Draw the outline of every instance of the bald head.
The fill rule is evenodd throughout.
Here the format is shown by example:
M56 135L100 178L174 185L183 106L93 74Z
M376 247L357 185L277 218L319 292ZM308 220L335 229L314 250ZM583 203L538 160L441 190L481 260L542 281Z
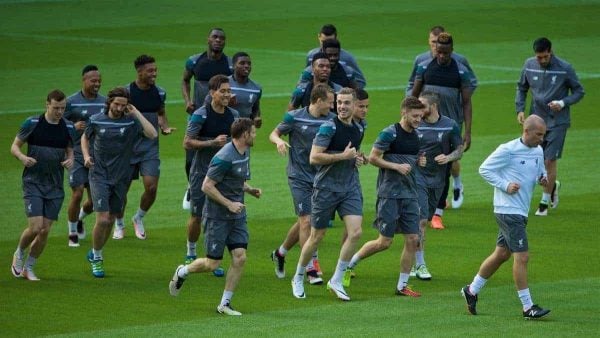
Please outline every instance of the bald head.
M523 132L522 139L523 143L529 147L535 147L541 144L546 133L546 124L542 118L536 115L531 115L523 122Z

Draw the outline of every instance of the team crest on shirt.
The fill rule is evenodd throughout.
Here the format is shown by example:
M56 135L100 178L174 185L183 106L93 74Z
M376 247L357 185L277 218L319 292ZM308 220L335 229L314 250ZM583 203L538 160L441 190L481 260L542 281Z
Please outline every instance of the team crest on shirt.
M553 76L552 76L551 80L551 84L555 84L556 82L557 76L555 75Z
M422 133L417 133L418 138L421 139L423 138L424 134Z
M107 129L103 128L98 131L102 134L104 134L106 130Z
M84 110L81 111L81 115L85 116L85 114L86 116L88 111L84 109Z
M254 96L255 95L251 93L249 96L249 101L247 102L251 103L253 99Z
M101 108L100 112L101 114L104 113L104 108Z
M445 133L441 132L438 132L438 142L441 142L442 140L443 134Z
M121 137L124 133L126 128L124 127L123 127L119 129L119 131L121 135Z
M535 81L539 80L538 79L538 76L534 76L533 79Z

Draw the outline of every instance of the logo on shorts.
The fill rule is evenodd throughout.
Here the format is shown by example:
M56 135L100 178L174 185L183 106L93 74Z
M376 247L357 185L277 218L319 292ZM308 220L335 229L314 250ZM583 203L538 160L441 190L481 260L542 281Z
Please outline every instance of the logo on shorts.
M385 223L383 223L379 226L381 227L381 231L385 231L387 226L387 224Z
M30 214L32 211L32 204L31 203L27 205L27 209Z
M303 204L301 203L299 203L298 206L299 211L303 211Z
M98 199L98 203L97 201L99 208L102 204L102 199Z
M523 247L523 239L519 239L518 241L518 245L519 247Z
M216 250L217 246L216 242L215 244L214 242L211 246L211 248L213 251Z

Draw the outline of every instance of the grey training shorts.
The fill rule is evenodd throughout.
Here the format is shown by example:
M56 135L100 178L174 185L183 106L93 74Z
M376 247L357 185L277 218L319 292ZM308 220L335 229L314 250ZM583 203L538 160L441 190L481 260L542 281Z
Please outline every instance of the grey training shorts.
M509 249L510 252L524 252L528 251L528 243L526 229L528 219L524 216L516 214L500 214L496 213L495 215L497 223L499 227L499 232L497 242L497 246L505 247Z

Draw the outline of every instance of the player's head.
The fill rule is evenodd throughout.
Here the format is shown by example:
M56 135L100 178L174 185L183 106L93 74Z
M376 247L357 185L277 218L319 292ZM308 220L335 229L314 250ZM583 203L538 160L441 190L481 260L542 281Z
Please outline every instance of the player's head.
M429 117L432 113L433 112L438 112L439 102L440 102L440 98L439 94L431 91L425 91L420 94L419 99L424 105L424 107L425 105L423 118L425 118Z
M312 66L312 70L314 78L319 82L328 82L331 72L331 65L328 57L324 52L319 52L313 55Z
M338 39L332 38L333 39L328 39L323 41L322 46L322 50L327 56L330 62L330 66L333 68L336 66L340 58L341 45Z
M318 35L318 39L322 47L322 45L323 41L333 38L337 38L337 31L336 27L332 24L326 24L322 26L320 31Z
M338 116L343 120L353 117L355 106L356 98L356 94L355 90L351 88L345 87L340 90L337 94L336 99L336 105Z
M221 28L215 27L210 30L208 36L207 40L208 48L211 52L216 53L221 53L225 47L226 37L224 30Z
M211 78L208 83L209 90L209 94L211 97L214 104L220 105L224 107L227 106L231 97L231 89L229 79L226 75L219 74L212 77Z
M119 118L125 113L127 105L129 104L129 100L130 96L128 90L123 87L116 87L109 91L107 95L105 114L110 114L108 115L115 118Z
M368 112L369 104L369 97L367 91L363 89L356 89L356 101L355 106L354 117L361 120L365 119L366 116Z
M550 63L551 58L552 54L552 44L550 40L544 37L542 37L535 40L533 44L533 49L537 60L541 67L547 67Z
M95 65L86 65L82 70L82 89L84 93L95 96L97 95L100 89L102 80L101 81L101 76L97 66Z
M53 121L57 121L61 119L64 113L66 106L66 96L61 90L55 89L48 93L46 100L46 117L51 119Z
M326 84L317 84L312 88L310 96L310 102L316 109L319 114L324 116L328 114L333 108L334 97L334 93L333 89Z
M149 86L154 85L156 81L157 73L157 67L154 58L149 55L143 54L134 59L134 66L136 70L137 74L137 80L142 83Z
M238 118L232 123L230 131L232 138L242 142L249 147L253 146L256 135L256 128L252 119L248 118Z
M247 78L251 72L252 65L250 57L246 52L238 52L234 54L232 60L236 77L240 77Z
M432 55L436 55L436 49L437 37L438 37L440 33L445 32L445 31L444 27L440 25L436 25L431 28L429 32L429 36L428 40L430 48Z
M522 141L526 146L531 147L536 147L541 144L546 133L546 125L543 119L536 115L531 115L523 122L523 128Z
M436 50L435 55L439 64L448 64L451 60L451 56L453 49L453 39L450 33L443 32L438 35L436 43Z
M417 129L422 118L424 113L425 105L417 98L413 96L408 96L401 102L401 119L406 121L409 127L413 129Z

